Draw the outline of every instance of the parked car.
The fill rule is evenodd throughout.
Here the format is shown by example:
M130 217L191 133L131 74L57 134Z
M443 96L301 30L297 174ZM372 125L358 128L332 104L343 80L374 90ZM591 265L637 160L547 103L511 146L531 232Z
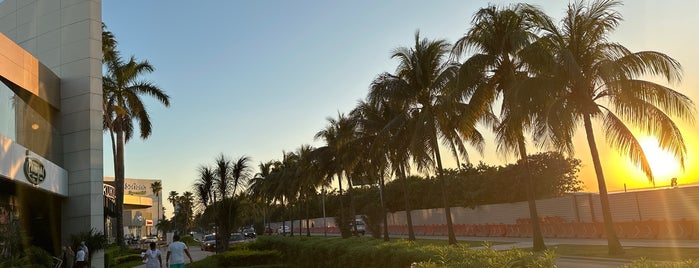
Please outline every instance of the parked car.
M355 235L364 235L366 232L366 226L363 220L361 219L355 219L354 224L350 223L351 232Z
M210 235L205 235L201 243L201 250L204 251L214 251L216 248L216 235L214 234L208 234Z
M256 237L256 233L255 229L251 228L246 228L242 230L242 233L245 238L254 238Z
M232 233L229 239L229 245L234 244L247 242L246 238L244 237L242 233Z
M148 236L143 239L144 243L149 243L153 242L157 243L158 241L158 237L156 236Z
M291 228L289 226L283 225L284 226L280 226L277 231L278 234L287 234L291 233Z

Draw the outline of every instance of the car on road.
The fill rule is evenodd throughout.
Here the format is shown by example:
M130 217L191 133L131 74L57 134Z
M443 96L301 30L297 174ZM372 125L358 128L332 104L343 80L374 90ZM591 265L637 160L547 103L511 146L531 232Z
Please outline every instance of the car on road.
M251 228L244 228L242 231L243 236L246 238L254 238L256 237L256 233L255 229Z
M361 235L363 236L366 232L366 226L363 220L361 219L356 219L354 223L355 224L350 223L351 232L355 235Z
M277 231L277 234L287 234L291 233L291 228L289 226L283 225L284 226L280 226Z
M240 243L244 243L248 241L244 236L242 233L232 233L229 239L229 245Z
M214 251L216 248L216 235L214 234L208 234L210 235L205 235L201 243L201 250L204 251Z

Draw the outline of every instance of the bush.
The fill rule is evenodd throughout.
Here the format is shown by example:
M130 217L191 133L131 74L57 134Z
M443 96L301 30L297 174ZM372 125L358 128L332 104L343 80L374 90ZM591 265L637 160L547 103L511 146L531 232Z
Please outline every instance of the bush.
M194 237L190 235L182 235L180 241L184 243L189 246L198 246L200 243L194 239Z
M555 261L555 254L551 251L546 251L542 253L536 253L517 249L513 249L506 251L497 251L489 248L476 250L466 247L444 247L438 250L439 254L435 260L416 263L410 267L418 268L449 267L470 267L497 268L501 267L542 268L554 267Z
M114 264L118 265L124 263L134 261L141 261L142 259L141 255L139 254L126 254L128 255L123 255L115 257L114 258Z
M630 264L622 266L625 268L690 268L699 267L699 260L694 259L686 260L679 262L659 262L651 261L642 257L641 259L637 260Z
M115 246L104 249L105 267L113 267L126 262L133 261L133 257L129 257L134 255L138 255L138 260L141 261L140 255L141 249L130 249L125 247Z
M516 249L508 251L497 251L489 248L477 250L464 246L420 246L412 242L404 240L386 242L365 237L344 239L336 238L308 237L276 237L261 237L249 244L249 249L266 250L275 250L281 253L282 262L298 267L412 267L534 267L552 267L555 261L554 254L548 251L540 254Z
M302 267L408 267L415 261L426 261L437 254L433 250L420 248L413 243L403 241L385 242L364 237L344 239L336 238L301 237L288 238L274 236L276 237L261 237L251 244L249 248L279 250L283 262Z
M239 250L227 251L214 257L219 267L249 266L254 265L262 265L281 264L281 255L279 251L273 250L261 250L241 249L237 249Z
M43 249L35 246L31 246L24 251L22 257L18 256L14 256L8 259L0 261L0 267L37 267L41 268L45 267L48 268L53 267L53 263L54 261L49 253Z

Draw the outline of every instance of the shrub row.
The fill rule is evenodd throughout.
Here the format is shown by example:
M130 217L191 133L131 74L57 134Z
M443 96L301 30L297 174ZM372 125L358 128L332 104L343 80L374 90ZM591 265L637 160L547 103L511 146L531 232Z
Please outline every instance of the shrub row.
M282 263L280 251L272 250L253 250L245 248L235 248L221 254L213 255L218 267L253 266L254 265L267 265L280 264Z
M368 238L351 238L347 239L312 237L290 237L275 236L271 237L260 237L254 242L248 245L250 249L280 251L282 262L299 267L404 267L537 267L552 267L554 263L554 254L549 252L538 254L520 250L500 251L489 249L473 249L462 246L451 247L439 246L420 246L405 240L398 240L389 242Z

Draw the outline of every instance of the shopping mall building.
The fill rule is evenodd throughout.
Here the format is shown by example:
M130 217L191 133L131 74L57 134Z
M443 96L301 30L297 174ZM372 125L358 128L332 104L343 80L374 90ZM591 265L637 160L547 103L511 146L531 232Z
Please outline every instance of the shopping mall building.
M101 2L97 0L0 0L0 241L0 248L12 245L7 241L20 241L23 247L31 245L42 247L59 256L61 245L68 243L71 235L91 230L104 232L103 157L102 139ZM103 267L103 254L96 251L91 266ZM6 252L7 248L1 248L0 252Z
M158 183L162 186L162 180L125 178L124 183L123 225L126 238L140 238L152 235L158 235L157 226L164 212L162 201L162 192L156 193L153 190L153 184ZM114 215L107 211L112 209L105 205L105 213L107 216L105 219L105 232L112 237L116 235L115 222ZM114 177L104 177L105 196L105 200L114 200L113 190L107 190L114 187Z

